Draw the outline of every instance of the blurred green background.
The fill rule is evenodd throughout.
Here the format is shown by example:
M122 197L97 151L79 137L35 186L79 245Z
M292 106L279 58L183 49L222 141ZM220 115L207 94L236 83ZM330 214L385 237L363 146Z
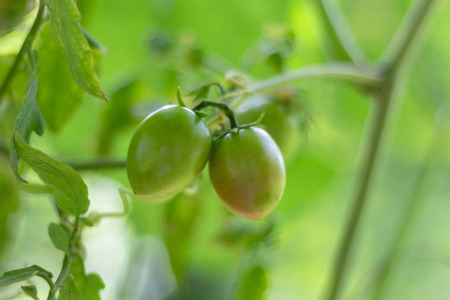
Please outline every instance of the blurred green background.
M349 209L349 201L358 175L360 150L366 131L366 120L370 120L370 96L358 87L318 79L291 86L298 92L298 100L311 116L306 130L301 131L301 144L292 158L286 162L287 184L283 198L276 211L263 221L249 221L228 214L214 194L206 171L195 185L196 192L181 194L166 204L152 204L133 199L129 216L123 220L105 220L97 227L86 230L87 270L99 273L107 285L102 294L103 299L279 299L283 300L314 299L323 296L335 253ZM124 159L133 132L145 115L168 102L174 103L177 83L189 89L224 78L222 73L198 63L199 58L222 70L243 68L242 62L260 45L268 44L285 32L293 32L292 49L285 61L284 70L341 59L322 24L316 0L231 0L225 1L177 0L77 0L82 16L82 26L108 50L98 62L100 83L111 100L109 104L86 95L75 112L64 115L63 126L55 132L50 125L42 138L32 137L33 146L56 158L76 164L92 161L102 155L119 161ZM416 196L420 205L407 215L412 219L399 247L400 252L385 287L382 299L448 299L450 292L450 162L448 143L448 116L441 112L450 105L450 35L450 2L442 1L428 24L423 42L416 50L407 70L388 130L382 158L377 164L377 173L357 239L357 245L343 299L366 299L373 290L374 277L387 258L409 202ZM0 272L36 263L58 274L63 256L52 245L47 233L48 222L58 219L48 197L16 193L7 157L0 154ZM391 40L411 1L341 0L340 4L358 41L371 60L378 60ZM124 168L80 172L88 183L92 211L119 211L121 207L117 187L129 186ZM30 22L12 32L7 25L20 23L6 13L15 1L1 0L2 35L15 34L19 42ZM4 77L13 58L14 38L0 40L0 79ZM276 70L261 60L248 73L257 80L276 74ZM8 141L14 118L5 114L7 103L0 105L1 136ZM8 299L17 289L0 287L0 299ZM14 82L20 98L23 81L20 76ZM64 102L64 84L55 82L62 95L58 101ZM27 6L24 0L18 11L27 11ZM36 283L45 291L45 285L37 279ZM430 148L436 150L429 159Z

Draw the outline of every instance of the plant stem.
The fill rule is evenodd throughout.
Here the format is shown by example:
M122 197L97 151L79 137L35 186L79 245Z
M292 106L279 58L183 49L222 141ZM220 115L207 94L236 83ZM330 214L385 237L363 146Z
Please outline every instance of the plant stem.
M363 162L361 175L357 177L361 178L357 185L357 189L348 221L346 226L344 235L341 241L331 276L330 288L326 299L338 299L340 288L344 280L346 270L354 238L357 231L368 192L378 157L383 135L392 97L392 87L386 90L375 104L376 108L375 116L368 142L368 151L365 156Z
M90 170L99 169L106 169L125 168L126 166L126 161L124 160L111 160L102 159L94 161L81 163L69 163L70 166L74 169L78 171Z
M53 288L54 289L51 289L49 293L48 300L52 300L55 299L56 294L69 273L70 273L70 269L72 262L72 258L67 255L65 255L62 268ZM77 214L76 218L72 233L71 233L69 242L69 246L72 255L72 253L76 239L80 230L80 216L78 215Z
M382 138L386 123L390 105L392 103L397 79L397 71L404 61L404 59L411 47L413 41L425 19L426 14L429 12L431 5L436 0L423 0L422 4L418 9L411 21L408 20L410 30L405 31L407 35L401 39L404 43L399 47L399 51L393 56L391 63L385 70L387 75L384 87L378 91L377 95L380 101L377 104L377 110L370 137L368 143L369 148L364 160L361 178L357 186L357 191L353 203L352 209L336 257L333 271L331 275L330 287L325 299L333 300L338 298L341 287L343 283L356 232L359 227L361 216L375 168L375 163L379 155Z
M53 289L50 289L49 295L47 300L54 300L57 293L68 274L69 274L72 260L66 255L65 255L62 269L53 287Z
M417 9L411 5L408 11L407 16L411 15L410 19L405 17L400 27L397 31L384 55L387 55L392 52L393 53L388 60L386 67L387 70L392 73L396 72L405 60L409 51L416 40L419 32L433 6L439 0L423 0L417 5Z
M328 64L316 65L300 68L300 69L285 73L254 84L247 87L247 92L256 92L278 85L294 81L301 81L319 78L340 80L358 84L365 86L376 87L380 85L383 81L382 77L378 72L360 68L351 63L326 63Z
M417 219L419 215L423 210L423 205L425 204L427 188L435 182L436 180L430 176L435 168L436 169L439 164L439 159L446 148L446 133L441 130L435 135L434 140L429 147L428 152L423 162L413 189L408 200L407 206L403 214L396 232L391 240L390 246L388 250L389 255L384 263L376 275L372 282L375 287L375 291L373 295L372 300L382 299L384 288L391 272L392 268L399 256L401 247L410 235L411 231L411 226Z
M238 123L235 116L234 111L225 103L221 102L217 102L205 100L204 100L192 109L195 111L200 110L207 107L214 107L222 110L228 118L230 122L231 128L238 128Z
M44 0L40 0L39 7L35 20L30 30L15 59L0 88L0 103L2 102L3 96L18 70L26 52L27 46L28 43L32 44L37 35L38 32L44 18L44 16L46 1Z
M352 33L349 25L341 8L339 7L339 3L334 4L327 0L318 0L316 5L319 5L319 10L321 14L327 30L333 41L335 47L339 53L341 58L358 64L367 59L364 53L361 49Z
M303 81L318 78L332 79L346 81L354 83L358 83L363 86L375 88L383 83L383 77L377 72L364 69L356 66L352 63L325 63L327 64L316 65L305 67L270 78L266 80L254 83L246 88L231 92L219 99L219 102L223 102L227 99L239 96L244 96L230 106L236 110L245 99L247 95L265 90L265 89L295 81ZM215 117L208 122L209 126L215 124L222 119L220 115Z

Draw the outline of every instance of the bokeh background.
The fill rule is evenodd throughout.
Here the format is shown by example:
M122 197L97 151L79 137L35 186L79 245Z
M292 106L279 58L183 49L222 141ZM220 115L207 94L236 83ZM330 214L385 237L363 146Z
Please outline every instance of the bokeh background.
M283 198L276 211L263 221L250 221L230 215L215 196L206 171L190 190L163 204L152 204L132 198L130 214L124 219L107 219L83 234L87 252L86 269L101 275L106 285L102 299L193 299L197 300L254 299L288 300L313 299L323 296L335 253L350 206L350 201L358 175L360 151L365 139L366 123L370 118L371 96L355 86L318 79L290 85L298 94L297 101L308 111L308 122L299 133L301 142L293 157L286 162L287 184ZM183 0L78 0L83 27L107 49L102 58L96 60L102 87L111 100L109 104L87 95L60 119L54 121L42 138L34 137L31 144L54 157L76 165L106 157L115 161L123 161L134 129L147 114L166 103L174 103L177 84L192 89L204 83L223 80L220 70L243 69L250 58L268 47L283 47L283 70L341 59L322 21L317 2L312 0L231 0L225 1ZM398 252L381 299L450 299L450 181L449 130L450 64L450 3L442 0L426 27L424 38L409 62L388 129L382 155L359 232L343 299L368 299L375 288L374 277L392 252L392 245L398 242ZM47 234L48 222L58 220L48 196L36 196L16 192L7 157L0 152L0 273L36 263L58 274L64 254L54 248ZM337 0L358 41L370 60L376 63L382 56L412 1L370 0ZM4 76L33 19L33 15L20 18L33 7L23 1L1 0L0 79ZM80 170L88 185L92 211L120 211L121 203L117 189L121 186L129 187L125 168ZM262 58L248 71L252 79L259 80L277 74L280 66ZM8 140L14 116L4 115L5 105L0 105L1 136ZM17 291L17 287L0 288L0 299L7 299ZM405 216L410 220L399 242L395 238ZM63 104L67 85L56 80L53 87L60 90ZM19 99L25 82L19 76L14 83ZM35 282L45 293L45 283L36 278ZM45 44L40 64L50 63L45 58ZM411 201L418 204L411 210L407 210ZM18 5L17 16L13 11L14 2Z

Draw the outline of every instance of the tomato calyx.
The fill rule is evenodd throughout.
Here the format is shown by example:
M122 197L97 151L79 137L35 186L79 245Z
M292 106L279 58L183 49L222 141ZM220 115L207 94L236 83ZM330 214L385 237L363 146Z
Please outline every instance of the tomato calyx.
M229 133L238 133L240 129L245 129L256 126L260 125L261 122L265 114L265 112L263 111L257 121L247 124L240 126L234 127L236 128L231 128L217 135L216 138L215 142L219 141L221 139Z
M230 121L231 129L238 128L239 128L239 126L233 110L225 103L221 102L216 102L207 100L203 100L191 110L195 111L193 112L199 111L207 107L214 107L222 110Z

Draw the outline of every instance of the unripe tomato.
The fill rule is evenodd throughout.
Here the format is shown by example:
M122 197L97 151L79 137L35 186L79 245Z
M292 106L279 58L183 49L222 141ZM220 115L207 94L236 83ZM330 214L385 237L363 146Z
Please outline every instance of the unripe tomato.
M202 171L207 163L210 154L212 143L212 135L206 124L196 113L184 107L173 105L168 105L149 115L139 126L133 136L129 147L127 159L127 170L129 181L135 194L149 197L160 198L168 197L181 191L193 182Z
M241 124L245 124L255 122L264 110L265 114L261 122L264 128L271 136L274 139L283 155L286 162L292 157L296 150L300 140L300 127L299 115L292 106L293 103L280 101L269 95L257 95L246 100L242 106L240 106L236 112L237 121Z
M209 168L209 175L216 195L231 212L249 219L258 220L265 217L276 208L281 199L285 185L285 168L281 153L276 144L266 131L257 127L251 127L242 129L232 130L219 139L213 146L210 157Z

